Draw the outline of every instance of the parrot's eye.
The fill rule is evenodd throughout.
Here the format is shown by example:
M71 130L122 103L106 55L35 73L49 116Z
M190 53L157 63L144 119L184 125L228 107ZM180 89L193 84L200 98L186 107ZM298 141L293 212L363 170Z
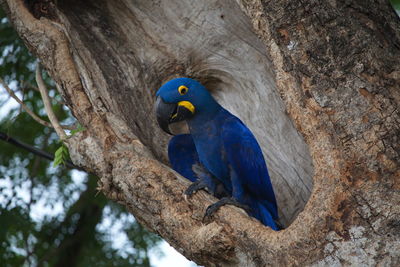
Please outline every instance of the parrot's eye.
M178 88L178 93L179 91L180 95L184 95L188 92L188 88L185 86L183 85Z

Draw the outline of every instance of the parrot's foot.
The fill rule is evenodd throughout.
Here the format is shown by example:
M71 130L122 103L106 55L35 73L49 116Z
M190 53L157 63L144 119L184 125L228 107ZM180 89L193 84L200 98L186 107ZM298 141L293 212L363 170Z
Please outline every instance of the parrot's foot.
M250 210L250 208L246 205L240 203L236 200L233 198L229 197L225 197L223 198L211 205L207 208L205 214L203 218L203 222L211 221L210 220L211 218L216 211L218 211L219 208L227 204L235 206L243 209L247 212L251 211Z
M193 194L202 189L206 190L208 193L209 191L205 182L200 179L194 182L185 190L184 195L185 199L187 199L187 197L191 197Z
M276 220L274 220L275 223L278 229L278 230L282 230L286 228L284 227L283 224Z

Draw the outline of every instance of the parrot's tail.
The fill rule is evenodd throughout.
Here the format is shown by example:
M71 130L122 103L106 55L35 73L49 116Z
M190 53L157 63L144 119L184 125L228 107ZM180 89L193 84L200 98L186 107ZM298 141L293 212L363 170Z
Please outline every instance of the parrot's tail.
M258 219L265 225L270 227L274 230L276 231L280 230L268 209L260 202L257 203L258 209L258 216L254 216L259 218L256 219Z

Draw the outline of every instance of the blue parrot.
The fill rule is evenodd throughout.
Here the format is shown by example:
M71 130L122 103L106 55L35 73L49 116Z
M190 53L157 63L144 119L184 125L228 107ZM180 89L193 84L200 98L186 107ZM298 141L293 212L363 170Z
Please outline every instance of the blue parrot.
M168 152L169 159L173 169L194 183L184 192L189 196L200 189L206 189L221 200L207 207L206 216L209 216L218 210L222 205L229 204L244 208L249 214L268 226L275 230L279 229L276 222L278 218L277 204L265 161L260 147L251 131L244 125L242 121L221 106L211 95L204 86L195 80L188 78L176 78L162 85L156 94L157 99L155 105L158 124L166 132L170 134L169 124L180 121L186 120L191 134L178 135L173 137L169 143Z

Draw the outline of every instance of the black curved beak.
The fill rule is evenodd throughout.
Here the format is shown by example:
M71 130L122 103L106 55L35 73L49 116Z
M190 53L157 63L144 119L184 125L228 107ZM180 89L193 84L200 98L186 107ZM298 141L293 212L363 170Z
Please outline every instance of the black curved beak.
M157 121L161 129L165 132L171 135L173 135L172 134L169 129L170 119L176 111L177 107L177 104L171 103L165 103L159 95L156 100L155 106Z
M169 128L169 124L191 118L193 115L192 111L183 106L176 103L168 103L164 102L162 98L159 95L156 100L155 106L157 121L161 129L167 133L173 135Z

